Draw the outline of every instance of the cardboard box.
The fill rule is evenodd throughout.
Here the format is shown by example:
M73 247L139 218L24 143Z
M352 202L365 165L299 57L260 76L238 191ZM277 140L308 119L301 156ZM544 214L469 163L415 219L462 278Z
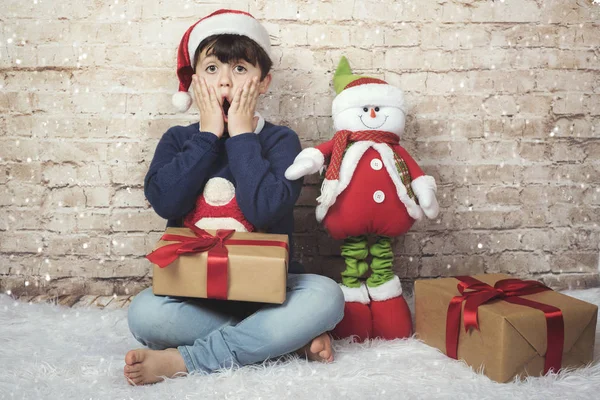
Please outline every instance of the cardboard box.
M234 232L232 236L224 242L227 249L228 260L226 272L226 300L274 303L280 304L284 302L286 297L287 270L288 264L288 235L240 232ZM167 266L162 268L155 264L153 268L153 294L187 297L207 298L207 267L209 251L181 254ZM187 228L167 228L165 234L172 235L178 235L193 238L197 236L193 231ZM161 239L155 246L155 250L173 243L182 243L178 241L166 241ZM205 230L212 236L217 235L215 230Z
M458 341L457 356L478 371L482 369L489 378L499 382L506 382L518 377L543 375L544 371L547 342L546 319L543 311L497 299L478 307L479 330L473 329L466 333L463 322L464 302L462 306L460 330ZM561 367L580 367L592 362L595 336L598 306L549 290L539 293L520 297L556 307L562 311L564 323L564 340ZM460 295L457 286L459 282L455 277L442 279L420 280L415 281L415 302L416 336L427 344L437 348L446 354L446 325L449 305L453 297ZM487 274L472 277L493 286L497 281L512 278L502 274Z

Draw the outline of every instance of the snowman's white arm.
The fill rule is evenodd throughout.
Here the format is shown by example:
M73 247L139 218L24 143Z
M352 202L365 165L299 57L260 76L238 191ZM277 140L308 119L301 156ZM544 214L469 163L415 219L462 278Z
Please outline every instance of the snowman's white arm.
M285 172L285 177L290 180L296 180L304 176L316 173L321 171L325 165L326 157L329 158L330 155L333 148L333 142L329 141L315 147L306 148L299 153L296 157L293 163Z

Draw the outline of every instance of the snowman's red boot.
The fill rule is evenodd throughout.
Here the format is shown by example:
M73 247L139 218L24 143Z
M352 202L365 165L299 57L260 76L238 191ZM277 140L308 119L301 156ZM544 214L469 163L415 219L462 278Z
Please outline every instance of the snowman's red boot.
M394 278L380 286L368 289L371 298L372 330L372 334L374 338L378 337L383 339L390 340L401 338L406 338L412 336L412 319L410 310L403 296L400 282L398 277L394 275Z
M369 297L366 287L363 283L360 288L350 288L340 284L346 300L344 311L344 316L342 320L331 332L335 339L340 339L346 338L352 336L355 342L362 342L372 337L372 318L371 311L369 307Z

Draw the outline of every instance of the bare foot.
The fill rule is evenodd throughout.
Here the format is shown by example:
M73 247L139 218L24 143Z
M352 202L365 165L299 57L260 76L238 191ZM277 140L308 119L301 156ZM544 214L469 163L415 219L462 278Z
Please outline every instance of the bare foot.
M326 332L315 338L308 344L296 352L299 356L306 356L309 360L313 361L317 361L330 363L334 360L333 351L331 342L331 338L327 332Z
M136 349L128 352L125 357L126 364L124 368L124 374L128 382L132 385L139 385L159 382L163 380L162 376L173 378L179 373L186 373L187 371L183 358L177 349L156 350L144 349Z

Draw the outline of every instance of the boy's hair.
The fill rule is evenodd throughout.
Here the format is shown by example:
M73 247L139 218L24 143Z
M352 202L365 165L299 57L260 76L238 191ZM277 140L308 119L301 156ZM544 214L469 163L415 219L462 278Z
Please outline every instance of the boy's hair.
M195 52L193 62L194 73L200 55L205 48L207 49L206 56L214 55L220 62L225 63L234 62L240 60L244 60L255 66L258 65L261 71L261 81L267 76L272 66L272 61L262 47L258 45L255 41L245 36L232 34L219 34L207 37L201 42Z

